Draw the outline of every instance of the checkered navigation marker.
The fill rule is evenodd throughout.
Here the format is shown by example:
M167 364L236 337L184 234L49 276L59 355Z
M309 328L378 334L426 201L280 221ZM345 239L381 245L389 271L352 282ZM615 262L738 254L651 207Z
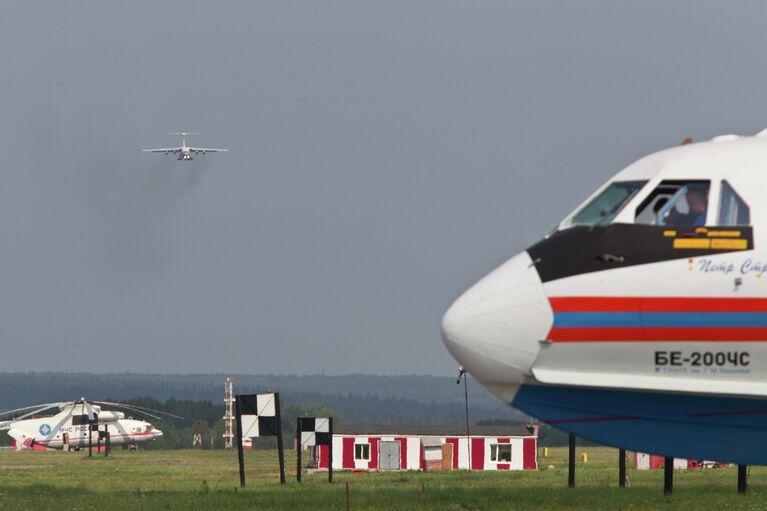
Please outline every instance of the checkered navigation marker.
M301 445L307 447L317 445L330 445L329 418L314 418L308 417L306 418L299 418L299 422L301 434Z
M245 470L243 450L243 439L267 436L276 436L279 461L280 484L285 484L284 456L283 442L281 429L279 393L241 395L235 396L235 409L237 424L237 444L240 479L240 484L243 488L245 484Z
M237 397L240 405L242 438L249 438L269 436L278 436L279 432L277 426L277 412L275 404L275 393L269 393L267 394L241 395Z

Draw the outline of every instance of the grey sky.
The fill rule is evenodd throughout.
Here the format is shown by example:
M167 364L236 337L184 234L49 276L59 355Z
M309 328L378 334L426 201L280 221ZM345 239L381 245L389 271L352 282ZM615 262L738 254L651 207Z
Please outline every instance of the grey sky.
M453 373L455 365L438 338L441 314L460 291L504 260L538 239L607 177L632 160L690 137L701 139L728 132L751 134L767 126L766 4L759 2L496 2L327 0L274 2L6 2L0 5L0 248L0 334L3 346L0 370L61 370L179 372ZM176 143L167 131L200 130L191 143L231 148L228 154L206 156L188 164L137 150Z

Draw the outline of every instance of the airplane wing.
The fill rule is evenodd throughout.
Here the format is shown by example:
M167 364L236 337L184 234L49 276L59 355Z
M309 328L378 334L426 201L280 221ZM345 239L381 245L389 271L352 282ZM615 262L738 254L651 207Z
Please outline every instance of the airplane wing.
M190 152L197 153L218 152L227 152L228 150L229 149L211 148L189 147Z
M165 153L175 153L179 152L183 149L181 148L175 147L177 148L168 148L146 149L142 149L142 152Z

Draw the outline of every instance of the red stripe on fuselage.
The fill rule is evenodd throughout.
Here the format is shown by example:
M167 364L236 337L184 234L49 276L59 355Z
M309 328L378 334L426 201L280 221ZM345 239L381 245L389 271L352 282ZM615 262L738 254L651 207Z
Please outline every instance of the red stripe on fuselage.
M577 296L573 297L550 297L549 301L554 312L677 312L767 312L767 298L737 298L683 297L598 297Z
M549 332L548 339L553 342L636 342L671 341L692 342L696 341L705 342L758 342L767 341L767 328L761 327L661 327L629 327L587 328L569 327L567 328L554 328Z

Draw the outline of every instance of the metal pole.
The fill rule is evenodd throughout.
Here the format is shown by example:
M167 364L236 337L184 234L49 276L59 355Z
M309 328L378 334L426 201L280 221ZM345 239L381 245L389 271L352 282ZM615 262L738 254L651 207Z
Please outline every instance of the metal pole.
M459 372L457 382L455 383L460 384L461 377L465 378L464 379L465 401L466 427L466 434L468 455L469 465L469 470L471 470L472 461L471 456L471 442L470 435L469 418L468 399L467 378L467 374L466 370L463 366L459 366Z
M239 396L235 396L235 410L236 432L236 439L238 454L239 471L240 481L240 486L245 487L245 478L244 457L242 435L241 412Z
M331 483L333 482L333 422L333 418L329 416L329 432L330 442L328 446L328 482Z
M92 425L88 424L88 452L89 458L92 457Z
M281 423L281 415L279 399L279 393L274 393L276 413L276 424L278 436L277 437L279 461L280 475L280 484L286 484L285 476L284 457Z
M569 454L568 477L568 487L575 487L575 461L576 439L574 435L570 433L569 438Z
M673 488L673 469L674 457L665 457L664 466L664 495L671 495Z
M105 457L108 457L110 449L110 442L111 442L110 438L110 434L108 430L108 426L107 426L105 434Z
M747 465L739 464L738 467L738 493L742 494L746 493L747 487Z
M619 487L623 489L626 485L626 449L619 449Z
M464 373L465 400L466 429L469 463L469 469L470 471L472 466L471 447L471 443L469 419L468 394L467 386L468 374Z
M302 470L301 460L302 458L301 429L301 418L299 417L296 424L296 438L297 460L297 468L296 477L298 482L301 482Z

